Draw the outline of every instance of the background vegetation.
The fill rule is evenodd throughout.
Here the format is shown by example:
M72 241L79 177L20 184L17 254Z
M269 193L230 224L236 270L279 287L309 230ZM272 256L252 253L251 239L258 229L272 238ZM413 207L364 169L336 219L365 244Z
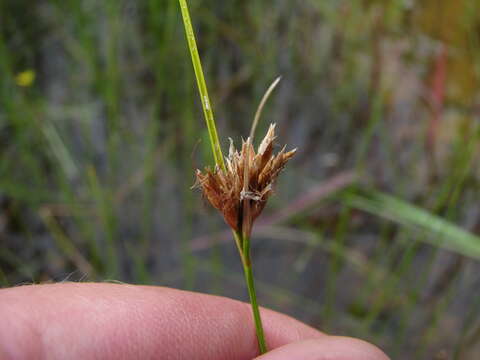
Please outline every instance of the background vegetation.
M479 170L480 120L480 3L475 0L357 0L189 1L224 148L228 135L237 141L248 133L253 114L264 90L278 74L284 77L267 107L259 133L271 122L278 122L279 139L300 151L280 180L276 192L254 230L252 245L260 303L298 318L326 331L365 338L382 346L394 358L425 359L478 359L480 355L480 241ZM225 223L202 200L199 192L192 189L195 168L213 162L176 0L0 0L0 285L5 286L34 282L73 280L96 281L110 280L171 286L247 299L240 262Z

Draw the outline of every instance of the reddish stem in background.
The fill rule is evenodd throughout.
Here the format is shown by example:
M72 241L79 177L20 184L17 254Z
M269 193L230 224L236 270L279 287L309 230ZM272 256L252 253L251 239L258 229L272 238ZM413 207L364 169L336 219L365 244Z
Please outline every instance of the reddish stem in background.
M432 115L429 120L427 131L427 152L431 158L433 164L435 164L434 159L438 135L438 131L444 108L445 94L446 83L447 61L447 52L446 47L443 43L440 49L434 60L431 78L431 85L429 98L432 111Z

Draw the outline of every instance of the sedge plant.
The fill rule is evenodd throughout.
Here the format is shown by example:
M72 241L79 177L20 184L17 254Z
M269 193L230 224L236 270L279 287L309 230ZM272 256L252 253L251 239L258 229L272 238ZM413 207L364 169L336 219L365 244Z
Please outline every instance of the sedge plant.
M268 198L271 194L273 183L290 158L295 154L296 150L285 151L285 147L277 154L273 154L273 143L275 139L275 124L271 124L256 152L253 146L253 137L263 108L268 98L280 80L279 77L273 82L264 95L256 112L249 136L242 144L241 149L237 150L230 138L230 147L228 156L224 159L221 148L215 124L213 112L209 97L186 0L179 0L188 44L207 126L214 159L215 165L196 172L197 183L206 198L223 216L227 224L231 227L233 235L242 263L251 304L260 354L264 354L267 350L263 328L256 295L250 251L250 240L253 224L264 208Z

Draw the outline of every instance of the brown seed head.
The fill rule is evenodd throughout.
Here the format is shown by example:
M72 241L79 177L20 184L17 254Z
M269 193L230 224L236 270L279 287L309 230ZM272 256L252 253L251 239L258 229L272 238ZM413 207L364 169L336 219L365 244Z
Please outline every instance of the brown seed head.
M285 152L285 147L277 154L273 155L273 147L275 124L271 124L264 139L259 146L256 154L249 139L242 142L242 148L240 152L236 150L231 139L229 154L226 160L226 171L222 170L218 166L213 170L207 168L203 171L197 170L196 174L198 183L209 202L222 213L225 220L234 230L239 231L242 225L242 203L248 200L250 208L249 219L250 225L259 216L265 206L266 202L272 191L272 186L276 178L287 162L295 153L297 149Z

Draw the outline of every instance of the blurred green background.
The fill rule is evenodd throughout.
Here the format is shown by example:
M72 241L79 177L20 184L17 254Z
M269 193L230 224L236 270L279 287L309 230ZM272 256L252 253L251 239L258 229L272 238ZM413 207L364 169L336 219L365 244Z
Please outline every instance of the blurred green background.
M255 109L266 88L278 74L284 77L265 110L258 135L272 122L277 122L278 141L300 150L277 184L276 192L254 229L252 248L260 304L289 314L325 331L364 338L383 347L394 358L423 359L480 359L480 212L479 161L480 151L480 2L473 0L276 0L193 0L189 2L223 147L247 135ZM192 187L196 168L212 163L208 138L176 0L0 0L0 285L55 281L115 281L172 286L247 300L240 262L226 225Z

